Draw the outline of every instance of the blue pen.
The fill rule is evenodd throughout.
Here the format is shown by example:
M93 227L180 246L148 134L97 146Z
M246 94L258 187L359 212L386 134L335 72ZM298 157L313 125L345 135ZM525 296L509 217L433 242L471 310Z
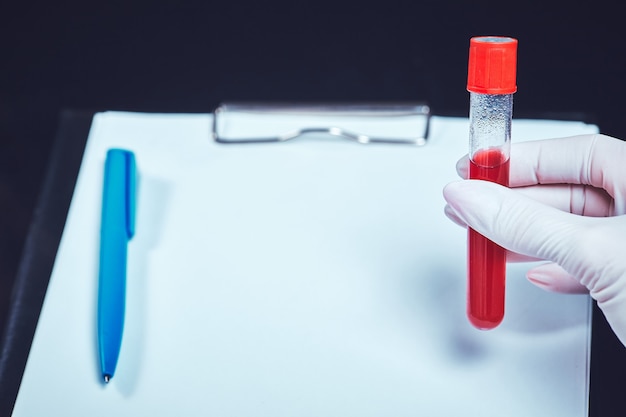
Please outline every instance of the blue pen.
M110 149L107 153L104 174L100 249L98 307L98 339L102 376L106 384L113 377L119 356L124 325L127 263L127 246L134 233L136 197L136 170L134 153L121 149Z

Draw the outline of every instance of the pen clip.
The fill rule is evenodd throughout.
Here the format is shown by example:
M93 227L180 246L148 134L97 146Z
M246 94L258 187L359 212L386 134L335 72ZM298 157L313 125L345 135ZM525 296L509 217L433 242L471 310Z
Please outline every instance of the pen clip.
M118 184L117 198L123 198L122 206L123 212L124 230L128 239L132 238L135 232L136 210L136 164L133 152L123 149L113 148L108 150L107 157L111 172L117 172L113 178L117 178ZM123 186L123 189L118 188Z
M129 151L125 151L126 185L126 218L127 232L130 240L135 234L136 210L136 187L137 183L136 172L136 164L134 154Z

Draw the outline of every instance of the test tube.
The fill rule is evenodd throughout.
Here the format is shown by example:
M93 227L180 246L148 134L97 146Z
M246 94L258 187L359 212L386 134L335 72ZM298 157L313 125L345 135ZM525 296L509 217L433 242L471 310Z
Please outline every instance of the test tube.
M509 186L509 165L513 94L517 91L516 80L517 40L509 37L493 36L483 36L470 38L467 89L470 93L469 130L469 178L495 182L505 186ZM467 314L472 326L484 330L496 328L504 318L506 269L506 250L469 227L468 232L468 281Z

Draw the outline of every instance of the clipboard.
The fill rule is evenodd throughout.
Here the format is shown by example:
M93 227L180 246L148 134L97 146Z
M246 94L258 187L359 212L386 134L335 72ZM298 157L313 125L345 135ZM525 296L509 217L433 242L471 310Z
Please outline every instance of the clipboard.
M91 153L101 145L93 145L93 143L97 143L93 140L94 129L98 129L98 125L101 124L106 125L104 122L107 118L109 121L117 119L114 123L121 123L123 126L123 131L128 133L128 136L123 135L114 139L119 143L124 143L126 146L134 140L137 140L138 137L143 138L142 140L153 137L153 139L150 141L150 147L154 153L154 147L161 148L161 149L157 149L163 153L163 147L167 146L167 140L156 140L155 143L154 138L160 135L157 132L169 131L169 132L176 132L187 138L187 134L189 137L196 136L200 138L200 135L197 132L207 132L210 124L210 116L207 115L153 115L124 114L124 113L104 113L96 116L94 125L85 151L85 159L83 160L83 165L77 182L76 193L78 193L81 188L81 176L86 179L88 176L84 175L85 169L91 165L94 165L94 172L98 170L95 167L97 165L97 156L96 159L89 159L89 155L93 158L97 154ZM32 406L33 404L27 400L21 400L21 398L27 398L30 397L27 393L30 392L39 392L32 384L35 379L41 381L40 378L34 378L34 375L40 371L37 371L39 367L38 365L35 365L37 362L41 363L41 355L44 355L44 357L48 354L42 351L42 342L38 342L45 339L45 336L41 336L45 330L40 330L46 328L46 317L49 317L49 312L52 307L49 307L54 301L48 301L54 299L53 293L55 286L59 286L61 288L56 282L59 282L54 271L51 278L50 288L47 295L47 299L42 312L37 336L35 338L31 355L29 359L29 364L24 375L24 380L21 389L21 398L18 397L16 412L19 415L20 409L25 410L30 404ZM329 155L336 158L349 158L344 160L352 160L355 157L352 155L355 149L355 143L338 144L339 143L325 142L320 149L320 144L314 141L303 143L306 153L300 144L298 146L287 145L287 147L282 147L284 144L277 145L283 148L276 148L276 151L282 154L283 161L291 161L287 162L290 168L293 168L295 163L292 159L286 158L287 156L299 155L304 152L305 155L308 153L315 155L315 160L318 161L321 155ZM584 132L591 132L597 128L579 123L567 124L551 122L551 121L520 121L514 126L514 129L517 129L517 126L520 126L520 130L514 130L514 132L520 132L520 136L527 135L524 139L531 139L537 136L533 136L532 132L535 132L539 131L548 134L552 128L562 132L567 129L571 129L576 132L583 133ZM108 407L114 407L116 403L121 406L120 404L124 405L124 409L128 409L129 404L132 403L134 398L136 399L137 391L144 381L138 373L135 373L135 378L138 378L134 382L135 390L132 392L128 391L126 392L128 395L125 398L122 391L114 391L110 390L109 392L99 392L105 398L108 398L104 401L104 408L102 408L104 414L104 410ZM439 138L454 136L454 133L463 130L465 121L463 119L454 119L454 118L436 118L433 120L433 131L437 133L433 133L433 138ZM379 154L389 157L396 154L396 148L385 146L376 149L376 152L368 150L359 157L364 158L363 161L368 163L364 165L375 168L374 172L379 174L384 171L385 168L389 168L388 166L382 167L371 162L379 162ZM455 152L457 149L454 148L462 149L462 145L454 144L453 142L450 143L439 142L439 143L433 141L427 145L433 144L432 148L437 149L431 152L436 152L441 154L438 156L439 159L441 155L449 155L450 160L453 163L449 166L450 179L454 179L455 174L453 173L454 166L453 162L456 160L461 153ZM384 281L373 280L369 285L373 285L372 282L376 282L383 287L375 289L386 289L387 292L384 291L372 291L372 287L369 288L370 292L365 292L360 295L368 297L360 297L374 304L367 304L367 309L361 304L363 311L369 311L371 315L373 310L369 310L375 303L381 293L388 297L393 297L394 293L386 284ZM224 148L220 149L220 151L225 151L228 154L224 156L227 161L222 161L221 168L233 167L226 162L233 162L235 159L234 153L239 154L243 153L246 158L257 157L260 150L253 147L248 149L238 148L239 149L228 150ZM419 210L416 210L425 215L441 215L440 209L443 207L437 207L437 206L428 201L421 201L413 207L417 207ZM237 246L240 250L242 247L247 247L249 249L256 247L258 250L259 242L256 242L257 245L245 246L251 243L243 243L239 241L235 241L235 238L226 236L226 239L220 239L217 246L214 246L214 249L217 250L228 244ZM214 183L212 183L215 187L221 187L225 179L238 181L240 184L244 184L249 181L249 178L240 173L234 171L223 171L223 172L229 172L236 177L222 177ZM421 248L421 252L429 250L432 247L433 241L429 241L426 246L411 246L407 244L404 248L401 247L404 245L399 245L400 250L408 251L409 246L411 249L411 256L418 256ZM534 289L527 285L525 287L522 285L524 293L529 291L535 297L548 297L553 306L555 305L552 298L554 295L544 294L542 292L535 292ZM581 322L573 326L576 329L580 325L586 329L585 332L588 332L589 324L588 307L584 315L580 317ZM357 344L358 346L353 346L356 352L360 352L361 355L365 354L383 354L386 351L382 349L380 351L369 352L367 350L363 351L363 345L367 344ZM182 155L177 155L182 158L181 160L185 160L187 168L189 168L189 164L194 161L199 162L200 155L189 155L188 153L183 159ZM457 253L462 253L464 240L462 237L455 243L449 243L448 239L444 239L448 246L453 247L456 244ZM75 194L75 198L69 215L64 238L67 243L69 238L66 238L73 214L72 211L77 203L75 201L79 201L76 198L78 194ZM404 155L404 165L401 165L402 167L407 167L411 165L409 162L413 162L413 159L411 159L417 152L423 152L423 150L428 148L416 148L412 150L416 153L409 157ZM323 219L328 220L328 218L336 215L336 211L330 210L323 213L317 213L316 215ZM352 284L354 285L346 287L346 284L344 283L344 287L339 286L337 290L343 290L359 288L359 282L352 277ZM399 325L396 323L394 329L398 331L398 333L394 333L392 332L395 337L399 337L400 334L403 334L403 335L412 334L414 338L418 332L400 332L400 330L403 326L397 327ZM450 225L450 229L446 229L446 233L456 233L459 236L463 235L462 231L454 229L455 231L452 231L456 226ZM355 225L362 225L363 223L358 222L351 225L351 228L347 229L353 233L359 232L359 228ZM457 313L463 315L463 302L462 299L456 299L461 302L457 303ZM565 298L560 299L559 301L576 304L580 302L580 299L568 298L565 302ZM525 340L524 337L518 337L519 335L516 335L510 340L505 338L505 339L510 341L506 343L511 343L511 340L515 340L516 343L523 342ZM64 241L62 241L59 249L59 258L57 258L57 263L62 259L63 256ZM314 320L311 318L311 322L309 324L312 325L316 323L319 326L317 329L320 332L323 332L319 334L324 334L324 327L317 323L317 319ZM368 222L379 218L380 213L369 213ZM395 363L399 370L402 364L410 363L410 362L398 361L396 357L395 362L390 358L389 361ZM293 193L302 193L302 187L291 187L289 190ZM315 295L315 285L311 284L307 288L310 293L308 296ZM266 221L270 218L271 211L264 211L261 217ZM262 259L253 257L256 262L265 262L265 265L276 265L276 263L268 263ZM462 335L464 338L468 334L462 329L458 332L453 332L457 336ZM367 180L370 180L365 182L371 186L372 183L376 183L373 176L367 177ZM153 183L151 186L149 182L145 187L153 187L155 190L158 189L158 181ZM407 309L415 308L415 305L406 300L407 304L404 305ZM289 217L296 225L298 221L300 221L300 217L296 216ZM542 337L550 338L554 332L541 333ZM353 182L351 181L344 183L345 188L340 191L345 191L349 189L348 185L353 184ZM340 198L343 194L335 190L334 194L331 194L337 198ZM229 211L233 209L241 209L242 205L236 205L229 207ZM349 316L354 320L354 323L359 323L358 317L363 317L360 315L358 316ZM359 263L354 260L361 259L361 257L354 254L355 258L350 258L351 262ZM497 336L481 334L481 338L484 337L488 339L494 337L497 339ZM384 187L387 183L378 184L380 188L378 190L383 190L390 187ZM337 253L326 253L326 256L336 256L341 253L338 250ZM430 302L430 305L436 311L437 310L436 305L433 305L432 301L426 300L427 305ZM341 305L341 303L333 305L335 309L346 307ZM446 406L446 404L437 404L437 409L441 411L443 406ZM463 269L461 265L459 271L462 271L460 277L461 284L460 287L462 288L462 276L463 276L462 269ZM439 187L439 184L430 184L432 186L432 191ZM330 192L328 190L316 190L322 194ZM130 380L127 380L127 386L132 388L133 384L128 382L131 381L132 382L132 378ZM433 155L436 155L436 153L427 156L426 159L433 160ZM300 248L305 252L308 252L305 249L308 248L311 249L311 247L305 245L305 247ZM141 156L143 152L139 152L139 165L141 166ZM347 213L344 213L346 216L344 218L349 220L355 216L347 216ZM285 221L284 216L277 219L282 223ZM297 234L288 234L283 236L297 237ZM80 343L84 347L89 345L89 342ZM415 265L411 266L416 270L419 270L419 266ZM365 334L369 333L364 330L365 333L360 333L360 336L365 337ZM410 321L403 324L410 328ZM396 232L402 228L396 224ZM508 317L515 318L515 314L511 313ZM94 373L93 380L91 382L96 383L96 378ZM293 210L292 213L298 214L300 212L297 210ZM339 239L342 234L335 235L336 239ZM373 346L375 346L375 338L371 340ZM360 271L367 277L367 271ZM49 411L51 404L47 404L46 407ZM573 331L571 326L566 326L570 331ZM65 411L67 411L68 404L65 403ZM344 250L350 246L341 246ZM291 291L296 291L295 287L291 287ZM372 319L379 316L374 315L369 318ZM409 281L402 281L406 286ZM448 285L457 285L449 283L454 281L448 281ZM462 294L462 291L457 291L456 294ZM336 334L337 337L341 336L341 332ZM386 276L388 272L386 268L384 268ZM528 326L530 324L527 321L524 326ZM356 396L353 399L355 401L355 404L359 401L356 400ZM544 307L548 304L543 304L539 302L539 305L544 305ZM317 240L326 242L327 239ZM55 271L59 267L55 264ZM516 272L514 271L511 275L515 276ZM451 303L452 308L455 307L454 303ZM357 265L350 264L351 268ZM346 346L340 343L337 346ZM297 258L301 260L310 258ZM333 318L332 314L327 319ZM111 401L111 396L116 401ZM192 134L192 131L196 131L196 134ZM398 178L404 178L404 176L398 176ZM392 251L387 254L391 256ZM423 154L416 158L423 157ZM306 213L305 210L301 210L303 213ZM323 294L316 294L321 297ZM345 310L338 310L346 313ZM295 327L288 327L293 330ZM391 334L385 333L388 337ZM258 199L257 201L262 201L263 199ZM396 281L396 285L401 285ZM440 331L436 329L432 332ZM471 336L468 340L473 340ZM416 344L417 339L413 339ZM309 357L308 355L304 355L303 357ZM431 167L435 167L435 165L430 165ZM274 171L275 177L278 177ZM446 178L442 178L442 180L447 180ZM308 185L313 186L314 184L307 184ZM427 195L436 195L431 193ZM251 224L255 222L251 222L246 224ZM588 355L587 349L585 355ZM332 378L326 381L332 381ZM399 185L395 184L394 186L397 187ZM291 304L294 309L295 305ZM206 140L203 136L202 140ZM392 277L394 274L392 273L390 274ZM515 283L514 285L518 285L519 283ZM365 291L362 287L361 291ZM274 312L274 314L278 314L278 312ZM180 412L181 408L177 408ZM161 167L158 171L161 172ZM343 232L346 232L346 229L343 230ZM402 235L406 238L407 235ZM447 264L451 263L448 260ZM316 282L317 285L319 285L319 282ZM583 303L588 303L588 300ZM242 321L242 323L245 323L245 320ZM518 327L521 322L518 322ZM328 346L325 347L328 349L330 348ZM471 346L466 346L466 348L471 347ZM562 358L562 355L559 355L560 358ZM441 162L440 160L434 162ZM361 179L364 177L357 177ZM450 275L457 275L452 273ZM122 397L115 397L117 395ZM304 337L301 333L300 336ZM391 395L389 392L386 394ZM266 144L262 146L268 146ZM82 187L88 187L84 185ZM389 193L391 190L387 190ZM156 194L153 194L153 198ZM222 210L225 210L224 206ZM225 211L220 214L224 214ZM260 216L257 212L257 216ZM383 219L385 216L381 216ZM252 285L254 282L250 282ZM253 287L259 289L259 287ZM328 321L324 322L328 324ZM339 331L336 328L335 331ZM391 330L385 330L387 332ZM88 334L89 332L88 330L86 333ZM562 336L562 333L558 332ZM411 337L411 336L405 336L405 337ZM51 346L48 343L47 346ZM379 356L373 356L379 358ZM586 395L582 396L586 398ZM275 407L276 403L273 403ZM26 408L20 408L20 407L26 407ZM240 159L241 155L238 156ZM384 328L387 329L386 325ZM573 336L570 334L569 337ZM107 146L111 145L111 144L106 145ZM229 241L228 239L233 239ZM517 272L519 276L519 271ZM406 359L406 357L401 357ZM387 198L389 195L386 195ZM236 242L238 245L235 245ZM321 354L319 351L318 354ZM347 359L349 356L346 356ZM331 372L327 369L328 372ZM177 404L180 407L181 405ZM82 181L86 181L86 180L82 180Z

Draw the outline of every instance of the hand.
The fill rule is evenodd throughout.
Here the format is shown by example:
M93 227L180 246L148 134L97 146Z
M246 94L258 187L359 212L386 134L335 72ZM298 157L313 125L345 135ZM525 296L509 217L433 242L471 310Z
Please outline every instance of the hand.
M550 262L527 271L527 278L539 287L556 292L573 293L588 292L597 302L620 341L626 346L626 142L603 135L584 135L572 137L511 144L510 188L479 180L454 181L444 188L443 193L448 204L445 209L446 214L457 223L471 227L508 250L508 261L517 261L542 259ZM458 161L457 168L462 178L467 178L468 156Z

